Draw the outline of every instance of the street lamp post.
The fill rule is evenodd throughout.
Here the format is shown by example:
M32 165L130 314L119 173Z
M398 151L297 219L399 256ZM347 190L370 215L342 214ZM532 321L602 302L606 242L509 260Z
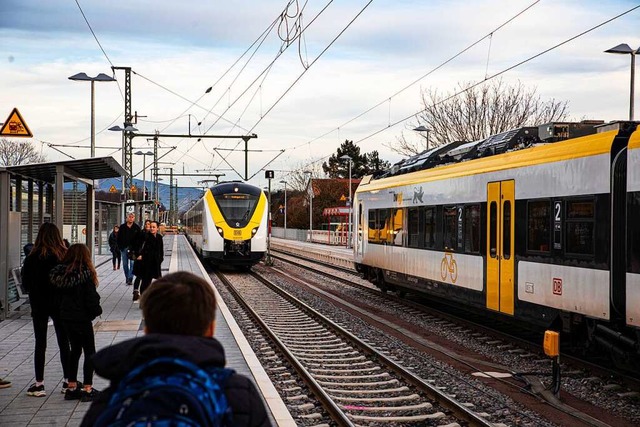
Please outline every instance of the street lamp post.
M68 79L75 81L91 81L91 145L90 143L91 151L91 158L95 157L95 89L94 84L96 81L101 82L111 82L117 80L103 73L99 73L96 77L89 77L86 73L82 72L69 77Z
M351 247L352 219L351 221L352 215L352 189L351 180L352 162L352 158L348 155L344 155L339 158L343 160L348 160L349 185L348 211L349 215L348 220L348 225L347 246L348 248Z
M605 51L605 53L624 54L629 54L631 57L630 85L630 97L629 118L630 122L634 120L634 90L635 68L635 55L640 54L640 48L634 50L630 48L628 44L620 44Z
M279 182L284 184L284 231L285 237L286 239L287 229L287 181L283 180Z
M305 171L303 172L305 175L309 175L309 187L310 191L309 196L310 201L309 222L309 241L312 242L313 240L312 236L313 230L312 222L313 202L313 198L312 177L312 172L310 171Z
M426 132L426 150L424 151L428 151L429 149L429 132L432 130L422 125L419 126L413 129L414 131L421 132Z

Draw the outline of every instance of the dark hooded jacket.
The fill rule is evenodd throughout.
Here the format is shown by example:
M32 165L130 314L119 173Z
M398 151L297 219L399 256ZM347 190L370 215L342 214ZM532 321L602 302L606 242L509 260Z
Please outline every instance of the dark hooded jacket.
M93 356L93 361L96 373L101 376L110 380L110 386L101 393L98 399L94 401L83 419L81 426L92 426L106 407L119 382L134 368L157 357L177 357L191 362L206 370L210 367L224 367L226 362L223 348L219 341L213 338L178 335L156 334L151 334L128 340L103 349ZM252 381L241 375L234 373L227 381L224 388L228 403L232 410L234 427L267 427L271 426L264 404Z
M49 255L44 258L40 258L34 254L30 254L25 258L21 272L22 281L29 294L32 316L50 316L55 317L58 311L58 307L55 303L53 296L53 288L50 282L49 275L50 271L60 262L54 255Z
M59 317L64 321L80 322L85 321L90 322L98 316L102 314L102 309L100 305L100 296L97 291L96 286L91 277L91 272L85 267L79 270L74 270L67 273L67 264L60 264L52 269L49 275L50 280L55 292L54 298L57 302L59 310Z

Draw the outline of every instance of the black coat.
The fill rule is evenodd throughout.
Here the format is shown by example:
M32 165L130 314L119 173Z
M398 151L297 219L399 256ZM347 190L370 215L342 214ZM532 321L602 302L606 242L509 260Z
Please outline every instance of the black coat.
M131 247L135 240L136 235L141 231L140 225L133 223L131 227L127 226L126 222L119 226L119 230L117 238L117 242L118 246L121 251L125 251L127 248Z
M52 269L50 273L50 279L55 292L55 298L58 302L60 319L64 321L81 322L91 321L103 313L100 304L100 296L97 291L95 283L91 280L91 272L87 269L76 270L66 273L67 265L61 264Z
M213 367L224 367L226 362L222 345L215 338L176 335L150 334L144 336L128 340L103 349L93 356L93 361L96 373L102 377L110 380L110 386L99 395L98 399L94 401L84 417L81 426L92 426L108 404L112 394L124 376L137 366L158 357L177 357L190 361L202 368ZM271 426L264 404L255 386L251 380L239 374L233 374L227 381L224 389L227 400L233 414L233 425L237 427L266 427Z
M117 241L117 237L119 233L115 233L113 230L108 237L109 248L111 252L115 255L119 255L120 253L120 249L119 249Z
M53 254L41 259L33 253L25 258L21 273L22 281L29 294L29 298L32 316L54 316L58 313L58 308L54 300L54 291L49 278L50 271L60 262Z
M137 255L141 256L142 260L136 260L134 264L134 274L141 279L150 281L152 278L161 278L161 265L164 258L163 239L161 235L159 234L154 235L149 232L142 234L145 236L143 246L142 244L138 249Z

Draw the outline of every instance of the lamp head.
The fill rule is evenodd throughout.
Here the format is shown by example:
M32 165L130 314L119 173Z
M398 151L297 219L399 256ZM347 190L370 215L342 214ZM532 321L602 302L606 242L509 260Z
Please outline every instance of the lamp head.
M633 54L638 53L632 49L628 44L623 43L605 51L605 53L626 54Z

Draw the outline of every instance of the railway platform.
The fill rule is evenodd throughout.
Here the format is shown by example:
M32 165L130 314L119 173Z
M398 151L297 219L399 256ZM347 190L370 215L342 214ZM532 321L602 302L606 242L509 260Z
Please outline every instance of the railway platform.
M336 265L341 267L355 270L354 263L353 249L342 246L338 246L319 243L293 240L271 237L271 248L276 251L287 252L293 254L302 254L306 257L329 264Z
M53 327L48 328L48 336L45 371L46 396L38 398L25 395L28 387L34 382L33 360L34 340L30 311L26 305L0 323L0 376L13 382L11 387L0 390L0 426L78 426L90 404L77 401L66 401L60 391L63 379ZM132 286L125 286L123 270L113 270L109 255L96 255L96 262L103 315L94 322L97 350L101 349L124 340L143 334L142 313L138 304L132 301ZM222 343L225 350L228 366L253 379L266 404L274 426L296 426L290 414L216 289L217 300L216 329L215 337ZM164 239L165 257L162 267L163 273L178 271L189 271L209 280L205 270L183 235L166 235ZM94 386L99 390L108 387L108 381L96 375Z

